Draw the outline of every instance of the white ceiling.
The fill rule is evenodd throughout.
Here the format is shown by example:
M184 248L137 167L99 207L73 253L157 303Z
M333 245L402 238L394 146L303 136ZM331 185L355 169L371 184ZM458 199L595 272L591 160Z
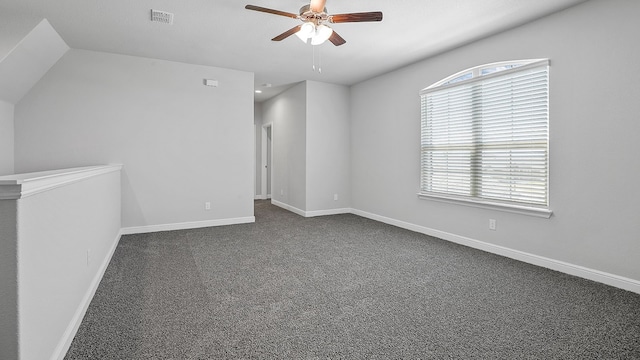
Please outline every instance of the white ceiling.
M92 0L0 0L0 6L46 18L71 48L93 50L249 71L255 73L256 89L266 90L255 99L261 101L298 82L308 80L350 85L472 41L522 24L579 3L584 0L326 0L329 14L354 12L383 11L384 21L377 23L344 23L331 25L348 43L337 48L328 42L315 48L316 56L321 58L322 73L312 71L313 46L304 44L294 36L279 42L271 42L271 38L299 24L298 20L243 9L246 3L294 13L309 1L300 0ZM173 25L150 22L150 8L175 13ZM271 89L261 88L264 83L274 84Z

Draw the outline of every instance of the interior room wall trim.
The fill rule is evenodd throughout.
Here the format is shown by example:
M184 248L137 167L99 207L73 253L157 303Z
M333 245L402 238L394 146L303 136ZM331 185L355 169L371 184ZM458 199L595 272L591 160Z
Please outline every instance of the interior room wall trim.
M155 232L190 229L219 226L228 225L251 223L255 222L255 216L248 216L250 217L245 217L221 219L176 223L128 227L122 228L121 233L124 235Z
M290 211L301 216L306 217L306 213L305 211L285 203L272 199L271 200L271 204L282 208Z
M347 214L351 213L351 209L347 208L342 208L340 209L329 209L325 210L307 211L305 214L306 217L310 217L323 216L330 215Z
M640 294L640 281L569 263L512 249L505 247L488 243L470 238L422 226L355 209L351 209L351 213L360 216L395 226L466 246L538 266L594 281Z
M321 210L307 211L299 209L287 204L272 199L271 202L274 205L285 209L304 217L311 217L342 214L347 214L352 213L352 209L348 208L331 209Z
M0 199L7 200L13 200L27 197L68 185L97 176L120 170L123 168L123 164L111 164L107 165L80 167L71 169L44 171L17 175L15 180L0 181L0 185L5 185L0 190Z

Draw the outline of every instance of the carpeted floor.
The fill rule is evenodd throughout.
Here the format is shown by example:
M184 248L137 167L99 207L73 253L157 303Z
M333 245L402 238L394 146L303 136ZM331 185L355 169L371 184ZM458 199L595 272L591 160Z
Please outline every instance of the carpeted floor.
M304 218L262 201L256 201L255 224L123 236L111 262L65 359L418 359L640 359L640 295L486 253L352 215Z

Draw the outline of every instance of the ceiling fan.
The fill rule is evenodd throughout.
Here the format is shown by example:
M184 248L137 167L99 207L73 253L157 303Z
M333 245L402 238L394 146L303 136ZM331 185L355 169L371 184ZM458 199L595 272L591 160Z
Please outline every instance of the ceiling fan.
M246 9L278 15L301 20L303 24L296 26L273 38L272 41L280 41L294 34L306 43L310 40L312 45L319 45L328 40L338 47L347 42L331 28L326 23L370 22L381 21L383 17L382 11L353 13L329 15L325 6L327 0L311 0L309 5L306 5L299 9L299 14L292 13L251 5L245 5Z

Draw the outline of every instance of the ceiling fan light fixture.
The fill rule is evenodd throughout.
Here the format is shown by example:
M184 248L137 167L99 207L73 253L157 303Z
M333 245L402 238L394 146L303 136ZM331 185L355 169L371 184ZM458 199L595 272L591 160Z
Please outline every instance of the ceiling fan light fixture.
M383 13L378 11L337 14L332 15L328 13L325 5L327 0L309 0L310 3L301 7L298 14L272 9L254 5L246 5L245 9L267 13L294 19L300 20L304 23L294 27L271 39L273 41L281 41L295 34L304 42L308 43L311 38L311 45L319 45L328 40L336 46L340 46L346 43L345 39L335 32L328 26L323 23L347 23L370 22L377 22L382 21Z
M323 43L328 40L331 36L333 32L333 28L332 30L329 26L324 25L320 25L316 27L316 29L315 33L311 40L311 44L314 45L319 45Z
M307 43L308 39L314 36L316 29L315 25L311 22L305 22L305 23L301 25L300 29L296 34L300 40L306 43Z

